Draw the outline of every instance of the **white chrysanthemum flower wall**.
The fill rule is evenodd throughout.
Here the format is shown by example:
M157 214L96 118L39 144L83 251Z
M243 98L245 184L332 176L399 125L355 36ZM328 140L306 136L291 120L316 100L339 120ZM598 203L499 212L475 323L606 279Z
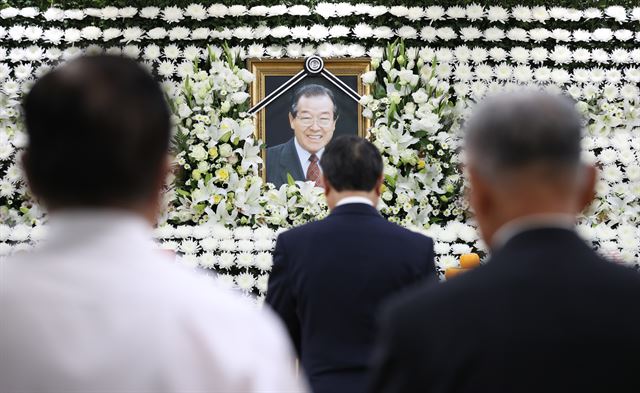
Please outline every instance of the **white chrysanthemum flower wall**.
M371 87L371 94L363 98L364 114L372 120L371 138L383 154L386 174L380 212L392 221L430 235L436 240L436 254L440 268L456 266L458 255L470 251L484 251L462 195L464 181L458 168L461 125L474 103L491 93L523 86L539 86L572 96L587 120L583 142L585 160L599 165L601 177L595 203L580 218L579 231L605 254L621 263L637 265L640 248L638 222L640 187L639 131L640 37L640 6L629 0L607 7L594 2L559 1L549 5L445 4L378 5L354 2L276 5L215 4L179 1L172 5L106 6L87 0L85 8L65 9L62 5L41 10L38 5L0 9L0 255L6 255L26 249L46 237L46 217L28 193L18 161L27 140L20 118L20 100L36 78L60 63L83 54L108 53L136 58L161 81L174 113L177 175L169 180L162 222L155 232L161 247L179 254L184 265L216 270L224 283L258 295L262 293L272 261L270 257L278 231L326 216L327 208L320 189L301 183L276 189L263 183L259 173L262 141L254 139L253 119L245 114L249 106L248 87L254 80L245 63L247 58L371 57L373 70L361 78Z

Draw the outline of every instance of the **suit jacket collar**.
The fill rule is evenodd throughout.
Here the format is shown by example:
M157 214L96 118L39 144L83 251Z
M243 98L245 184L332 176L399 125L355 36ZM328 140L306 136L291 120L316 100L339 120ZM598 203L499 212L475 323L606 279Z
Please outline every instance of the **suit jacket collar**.
M284 173L284 183L286 183L286 173L289 172L294 179L299 180L304 180L306 177L303 172L298 155L297 154L294 139L294 137L287 141L283 147L282 154L280 158L280 166L285 169L280 173Z
M552 227L548 228L538 228L524 231L519 233L508 240L506 244L494 253L491 257L489 263L495 262L513 264L517 265L520 260L530 260L529 256L536 255L536 264L541 266L550 267L548 263L556 264L571 260L562 258L564 251L569 251L574 254L577 251L593 255L597 255L574 230ZM554 256L550 258L544 258L545 252L540 250L549 250L548 254L553 254Z
M369 215L374 216L381 217L380 213L372 206L366 204L360 203L350 203L338 206L333 209L330 216L351 215Z

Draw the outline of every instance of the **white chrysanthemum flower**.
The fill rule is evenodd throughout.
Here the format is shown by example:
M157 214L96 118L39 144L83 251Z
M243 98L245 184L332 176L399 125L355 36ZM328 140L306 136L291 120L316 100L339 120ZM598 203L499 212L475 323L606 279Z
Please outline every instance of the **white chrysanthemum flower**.
M142 18L149 19L156 19L160 12L160 8L153 6L149 6L151 7L145 7L140 10L140 15Z
M184 253L185 254L194 254L198 252L199 250L199 246L198 242L188 239L190 240L183 240L180 246L180 251Z
M630 82L640 83L640 69L634 67L630 67L625 70L625 78Z
M347 53L348 51L350 57L352 57L356 58L365 56L366 52L366 50L364 46L357 44L352 44L347 47Z
M529 55L530 55L528 50L522 47L513 47L510 52L510 56L513 61L517 63L527 63L529 60Z
M138 12L138 10L134 7L126 7L119 9L118 13L119 17L124 18L131 18L135 16Z
M228 7L223 4L216 3L210 6L207 10L209 16L216 18L220 18L226 16L228 13ZM256 8L256 12L264 11L264 13L255 13L254 15L258 16L262 16L266 15L267 7L261 6L252 8Z
M82 49L75 47L71 47L66 49L65 49L62 54L62 58L65 60L70 60L79 57L83 55L83 53ZM120 53L118 54L121 54L121 50Z
M330 28L328 32L330 37L335 38L345 37L349 35L351 30L347 27L343 25L335 25ZM312 34L311 31L310 34Z
M470 41L480 39L482 36L482 32L478 29L474 27L465 27L460 30L460 38L464 41Z
M423 9L420 7L415 6L417 7L410 7L405 17L411 21L417 21L421 19L425 14Z
M120 37L122 33L120 29L114 28L108 28L103 30L103 41L108 41Z
M466 18L466 12L465 8L458 6L452 6L447 9L447 14L449 18L454 19L462 19Z
M407 16L408 12L408 8L404 6L392 6L388 11L390 14L396 17L403 17Z
M217 261L217 260L216 256L212 253L210 252L206 252L201 255L198 259L199 259L199 263L203 268L212 269L214 268Z
M63 10L58 8L53 7L48 9L43 13L43 17L48 21L59 21L63 19L64 17L64 12Z
M566 46L557 45L549 55L550 60L551 60L558 64L566 64L572 62L572 53L570 49Z
M176 241L170 240L172 241L165 241L160 243L160 247L165 250L176 251L177 251L180 245L177 241Z
M165 7L162 11L162 18L165 22L170 23L176 23L180 21L184 18L183 13L183 12L180 8L173 6L169 6L171 7Z
M473 3L475 4L468 5L466 8L466 16L468 20L474 21L481 20L484 16L485 12L483 7L480 5Z
M265 274L258 277L256 281L256 287L260 293L266 293L268 288L268 282L269 276Z
M601 174L602 178L609 183L615 183L620 182L624 179L624 175L622 171L615 165L607 165L601 170Z
M619 48L614 50L613 50L611 54L611 58L612 62L619 64L626 63L629 61L629 54L626 50Z
M171 225L167 224L162 224L164 225L159 226L154 229L154 237L158 239L167 239L172 238L174 233L174 229Z
M437 29L437 37L444 41L449 41L457 38L457 34L454 29L453 29L449 27L444 27Z
M457 268L459 267L459 263L458 259L453 256L449 255L445 255L440 257L436 259L436 264L441 270L445 270L451 268Z
M236 275L235 281L238 287L242 290L247 292L252 290L256 282L255 278L252 274L248 273L242 273L237 276Z
M528 33L529 36L531 40L537 43L540 42L547 40L551 35L551 34L548 29L542 28L534 28L536 29L531 29Z
M620 95L623 99L628 100L632 100L637 99L639 95L640 97L640 92L639 87L631 84L626 84L621 87L620 91Z
M272 29L271 29L270 33L272 37L277 38L282 38L286 37L290 35L290 28L286 26L279 26Z
M609 60L609 56L608 52L602 49L593 49L591 53L591 56L592 60L598 63L608 63L610 59Z
M208 237L203 239L200 241L200 245L204 251L215 251L218 246L218 240L212 237Z
M459 46L454 49L454 55L458 62L462 63L466 63L470 60L471 56L471 51L468 47L464 46Z
M219 255L217 262L218 266L222 269L228 269L234 266L235 264L235 255L229 252L224 252Z
M508 31L507 30L506 38L513 41L525 42L530 40L529 39L528 33L526 30L519 28L513 28Z
M512 14L513 18L522 22L531 22L533 17L531 10L531 9L525 6L517 6L512 8Z
M627 21L627 17L626 10L624 7L620 6L610 6L605 9L605 15L612 18L616 20L617 22L622 23Z
M613 33L611 29L607 28L599 28L595 30L594 30L592 34L592 37L594 41L602 42L606 42L611 40L613 37Z
M251 252L255 249L253 241L249 240L239 240L237 243L237 250L241 252Z
M170 41L182 40L186 40L189 36L191 32L189 28L181 26L177 26L168 31Z
M250 267L254 265L254 255L250 253L243 252L238 254L236 259L236 263L239 267L246 268Z
M532 19L539 22L544 23L550 18L550 14L544 6L535 6L537 7L533 7L531 11L531 15Z
M311 13L309 7L305 5L294 5L288 8L288 12L290 15L297 16L309 16ZM287 10L285 8L284 13L287 13Z
M265 49L267 56L275 58L281 58L283 55L283 49L281 46L275 45L270 45Z
M246 15L248 11L247 7L243 5L233 5L228 8L228 12L230 16L234 16L236 17Z
M139 41L142 37L144 33L144 31L139 27L136 26L134 27L127 28L122 31L122 37L121 41L127 43L133 41Z
M486 49L479 47L474 47L471 51L471 60L476 64L485 62L487 60L488 56L488 52Z
M13 18L19 15L20 11L19 9L13 7L9 7L1 10L0 11L0 18L4 19Z
M7 64L1 63L0 64L0 81L4 80L4 79L8 78L11 72L11 66L10 68Z
M447 254L449 254L451 250L451 247L449 243L439 242L435 242L434 245L434 253L438 255Z
M324 3L318 3L315 8L315 13L321 16L326 19L334 17L336 14L336 5L331 3L326 3L322 2Z
M498 22L503 23L507 21L509 17L509 12L504 8L500 6L493 6L488 9L487 14L487 19L491 22Z
M192 62L200 58L201 54L201 49L195 46L191 45L184 48L183 55L183 57L187 60Z
M257 240L254 242L255 250L258 251L269 251L273 250L274 244L275 243L271 240L267 239L263 239L261 240Z
M548 50L542 47L536 47L531 50L530 54L532 62L538 64L543 63L548 57Z
M428 42L432 42L436 40L437 36L437 29L433 27L429 26L425 26L427 27L422 28L420 34L421 39Z
M173 59L171 60L177 59L179 58L181 54L181 50L180 49L177 45L173 44L172 44L165 47L163 53L164 51L164 56L168 59Z
M40 39L43 33L43 29L37 26L28 26L24 31L24 35L27 40L32 41L36 41Z
M534 78L539 82L548 82L551 78L551 70L547 67L539 67L534 70L533 75L534 73Z
M96 40L102 37L102 31L100 28L93 26L87 26L81 30L81 37L86 40Z
M315 41L319 41L323 40L329 36L329 29L322 25L316 24L312 26L311 26L308 31L308 35L311 39Z
M193 3L188 6L187 7L185 11L185 15L190 18L198 21L203 20L207 17L207 11L201 4L197 4Z
M626 167L625 170L626 177L631 181L636 182L640 179L640 165L636 164L631 164Z
M501 62L506 60L508 55L506 51L504 49L497 47L493 47L495 48L491 48L489 52L489 56L496 62Z
M459 244L453 244L451 247L451 252L455 255L459 255L471 253L472 251L471 247L465 244L461 244L457 243Z
M388 12L388 8L382 5L374 6L366 5L361 3L354 6L354 13L356 14L363 15L368 14L370 17L375 18L382 16Z
M176 71L176 67L175 67L174 63L169 60L165 60L165 61L160 62L157 69L158 75L159 75L165 78L169 78L173 76Z
M218 248L223 251L229 252L233 252L237 251L237 243L232 239L219 239Z
M80 20L84 19L87 14L86 11L90 10L89 9L85 10L75 9L71 9L69 10L65 10L64 13L64 18L67 19L76 20Z
M400 38L405 39L413 39L417 38L418 34L417 30L415 28L408 26L403 26L397 30L397 34Z
M235 228L233 232L233 237L238 240L247 240L252 238L253 234L251 227L245 226L242 226Z
M74 43L80 41L82 37L81 31L79 29L71 28L70 29L66 29L64 33L64 40L69 43Z
M591 53L588 49L582 48L577 48L573 53L573 58L575 62L585 63L590 61L591 57Z
M265 252L260 252L262 253L258 253L255 257L255 266L260 270L264 272L266 271L270 271L272 267L273 263L273 258L271 253Z
M101 9L101 18L107 20L115 20L118 16L118 8L109 6Z
M265 50L262 44L250 44L247 50L247 54L249 58L262 58L264 54Z
M175 228L174 233L174 237L182 239L184 238L191 237L193 232L193 226L187 225L180 225Z
M503 40L505 37L504 31L501 29L495 27L491 27L491 28L486 29L484 33L484 37L485 41L494 42Z
M143 54L143 58L144 58L151 61L157 60L161 55L161 51L159 46L154 44L151 44L146 47Z
M21 64L14 68L14 77L19 80L22 80L27 79L31 76L33 71L33 67L29 64Z
M556 41L563 42L567 42L572 40L572 34L569 30L563 29L558 28L553 30L552 29L551 35Z
M617 30L614 34L615 38L620 41L624 42L633 39L634 35L635 34L631 31L626 29L620 29L622 30Z
M443 7L434 5L435 6L430 6L425 9L425 17L430 20L434 21L442 19L445 15L446 11Z
M486 64L480 64L475 68L475 72L476 76L479 80L489 81L493 79L494 76L493 67L490 66Z
M356 38L362 39L369 38L373 36L373 30L371 26L367 24L363 23L360 23L353 27L352 31Z

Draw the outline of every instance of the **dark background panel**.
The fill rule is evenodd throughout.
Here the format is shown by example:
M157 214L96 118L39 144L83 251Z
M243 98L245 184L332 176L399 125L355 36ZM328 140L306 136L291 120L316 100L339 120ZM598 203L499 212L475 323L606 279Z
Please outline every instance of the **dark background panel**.
M265 108L265 142L268 148L286 142L293 137L293 131L289 124L288 115L294 91L301 86L307 84L318 84L331 89L334 94L339 111L339 115L334 136L341 135L357 135L358 131L358 103L344 93L323 77L319 76L307 77ZM290 79L290 76L265 76L265 82L266 96ZM357 92L357 76L340 76L339 78Z

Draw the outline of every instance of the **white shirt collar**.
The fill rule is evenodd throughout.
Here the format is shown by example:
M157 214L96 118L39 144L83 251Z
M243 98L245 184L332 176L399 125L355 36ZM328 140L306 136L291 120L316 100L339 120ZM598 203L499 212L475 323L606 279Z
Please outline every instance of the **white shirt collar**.
M303 174L306 176L307 171L310 164L309 159L312 153L309 152L302 147L299 143L296 137L294 135L294 142L296 149L297 154L300 161L301 166L303 170ZM316 153L317 159L320 160L325 149L323 148ZM318 160L318 165L320 164Z
M517 235L529 230L545 228L557 228L573 230L575 226L575 218L568 214L537 214L525 216L509 221L498 229L494 235L492 241L492 247L493 251L500 249L510 240Z
M336 203L336 207L341 205L357 203L363 204L367 204L373 207L373 203L367 198L359 196L349 196L351 197L346 197L340 200Z

